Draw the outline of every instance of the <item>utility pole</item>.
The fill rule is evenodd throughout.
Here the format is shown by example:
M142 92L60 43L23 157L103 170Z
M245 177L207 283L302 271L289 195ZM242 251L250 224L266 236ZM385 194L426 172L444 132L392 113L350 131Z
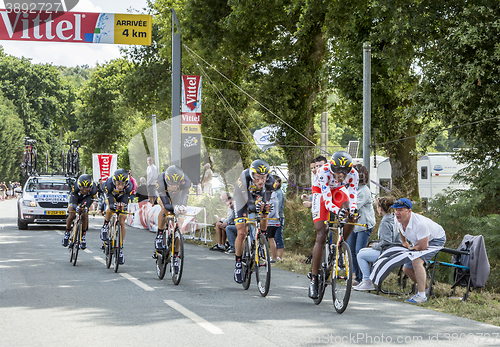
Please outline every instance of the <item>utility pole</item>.
M152 126L153 136L154 156L155 164L159 171L160 172L162 172L159 165L158 143L157 135L156 116L154 113L152 116Z
M181 32L178 20L174 9L171 9L172 13L172 94L171 107L172 111L171 124L171 161L170 165L175 165L180 167L181 149L181 119L180 115L181 73Z
M366 42L363 45L363 164L367 169L370 174L370 155L371 133L371 47L370 43Z
M322 153L328 153L328 113L327 111L323 111L321 115L321 135L320 140L321 144L321 148L324 152Z

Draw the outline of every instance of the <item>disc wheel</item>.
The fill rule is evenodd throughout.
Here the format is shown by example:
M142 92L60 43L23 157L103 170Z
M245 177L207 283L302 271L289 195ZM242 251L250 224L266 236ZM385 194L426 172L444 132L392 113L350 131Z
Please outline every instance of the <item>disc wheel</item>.
M117 222L115 228L115 233L113 241L113 250L114 256L113 258L114 272L117 273L119 268L119 261L120 247L121 227L119 222Z
M256 265L255 263L255 268L257 284L260 294L264 297L268 294L270 286L271 278L271 269L270 256L268 244L266 239L263 234L259 234L257 241L257 249L258 261Z
M338 257L333 269L334 273L332 275L332 289L333 303L336 311L340 314L344 312L347 307L350 297L352 285L352 257L350 248L346 242L342 242L338 251Z
M248 290L249 287L251 282L251 270L253 258L250 249L251 251L251 240L249 236L248 235L245 239L244 246L244 250L241 263L242 265L242 276L243 280L242 285L245 290Z
M157 276L161 281L164 277L166 272L168 255L168 248L163 249L165 250L156 250L156 264ZM163 238L163 245L166 245L166 232L163 232L162 236Z
M328 244L326 243L324 248L323 251L321 262L318 272L318 297L317 299L313 299L313 302L317 305L318 305L322 302L327 284L327 265L328 267L327 260L328 248Z
M106 261L106 267L109 269L111 267L112 261L112 257L113 253L111 250L111 240L109 240L105 242L104 246Z
M173 283L177 286L180 282L182 277L184 261L184 243L183 236L179 229L176 227L173 238L174 255L170 251L170 270ZM175 263L177 261L178 266L176 268ZM174 251L177 249L179 251Z

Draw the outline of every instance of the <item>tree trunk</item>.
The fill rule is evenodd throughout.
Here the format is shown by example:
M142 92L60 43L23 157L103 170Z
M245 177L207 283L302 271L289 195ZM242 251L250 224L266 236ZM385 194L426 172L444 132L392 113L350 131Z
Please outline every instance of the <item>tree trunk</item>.
M416 139L415 137L397 142L390 148L388 148L390 155L390 162L392 170L392 184L391 195L397 198L405 197L411 200L419 200L417 158L415 153L416 147Z

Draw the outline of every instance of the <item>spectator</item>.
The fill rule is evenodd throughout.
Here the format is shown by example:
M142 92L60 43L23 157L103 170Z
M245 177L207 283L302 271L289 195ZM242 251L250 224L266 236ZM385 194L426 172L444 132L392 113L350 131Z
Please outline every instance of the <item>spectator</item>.
M138 202L145 201L143 200L148 200L148 189L147 182L145 177L141 177L140 180L140 184L137 188L136 196L138 197Z
M426 250L431 246L436 247L436 250L425 252L419 257L411 261L404 264L403 271L417 284L418 292L404 302L419 304L428 301L425 291L426 287L426 274L424 264L430 261L444 245L446 241L446 235L444 229L440 225L428 218L412 212L412 203L409 199L403 198L398 200L391 207L395 209L395 213L396 219L394 223L401 236L403 246L414 252L413 255L418 255L418 251L422 251Z
M276 232L280 225L279 212L279 201L275 190L271 195L271 203L273 207L272 211L268 215L269 220L268 221L268 226L265 235L267 238L269 246L271 251L271 255L270 262L275 264L277 257L277 245L275 239Z
M211 196L212 180L213 173L210 167L211 167L209 163L206 163L205 166L205 171L203 179L202 178L203 193L208 194L206 195Z
M132 190L130 197L130 201L133 202L138 187L137 182L132 176L131 170L127 170L131 182L133 187Z
M0 185L0 200L4 200L6 197L7 191L7 187L5 183L6 182L1 182Z
M374 290L374 286L372 282L369 278L370 274L370 263L374 263L382 252L392 245L401 244L401 239L399 233L394 226L394 213L392 212L391 205L393 205L395 200L392 196L387 197L381 197L377 199L377 212L382 218L378 231L378 243L373 243L368 247L361 249L357 255L358 264L362 272L362 281L358 286L354 286L353 289L360 291Z
M209 250L216 251L223 251L227 250L225 245L226 243L226 231L227 227L234 224L234 208L232 198L229 193L223 192L221 196L222 201L228 206L227 211L227 218L222 219L218 218L218 220L215 225L217 241L218 243ZM234 238L232 241L233 247L234 251ZM231 247L229 245L229 250ZM231 242L228 243L231 245Z
M362 224L366 224L366 227L360 226L354 226L353 231L347 240L352 253L353 261L353 272L355 275L355 281L353 281L353 285L358 285L362 280L363 275L358 265L357 259L357 255L362 248L366 247L369 238L375 224L376 223L370 188L366 185L369 181L369 174L367 169L363 165L359 164L354 166L358 172L359 178L357 200L357 206L360 216L357 223Z
M9 183L7 187L8 188L7 192L8 198L12 198L14 195L12 182L10 180Z
M147 161L148 165L147 172L147 176L148 196L149 202L154 205L156 198L156 180L159 174L158 173L157 167L153 164L153 158L148 156Z
M316 175L319 168L320 168L327 163L327 159L323 156L319 156L314 159L313 160L310 165L311 171L311 187L313 187L317 177ZM302 195L303 205L307 208L311 208L312 204L312 194L316 193L320 193L319 191L315 192L314 187L311 195L304 194Z
M100 177L96 185L97 191L98 204L97 211L100 214L102 214L104 210L104 198L105 200L104 194L104 190L102 179Z
M281 261L283 257L284 247L283 231L284 221L284 207L285 199L283 191L281 189L282 180L279 176L275 175L274 177L277 184L276 190L275 190L278 202L278 206L274 207L278 210L279 220L280 218L280 224L276 231L275 235L275 239L277 251L277 256L276 260Z

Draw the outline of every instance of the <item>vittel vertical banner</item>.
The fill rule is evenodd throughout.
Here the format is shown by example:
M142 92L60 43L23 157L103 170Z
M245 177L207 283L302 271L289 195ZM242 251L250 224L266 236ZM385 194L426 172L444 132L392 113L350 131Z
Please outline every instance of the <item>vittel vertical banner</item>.
M117 154L101 154L93 153L92 158L93 156L93 179L96 183L101 177L105 181L108 177L112 175L117 169Z
M201 94L202 80L201 76L182 75L181 108L181 166L185 173L194 184L198 184L200 180L200 159L201 137Z

